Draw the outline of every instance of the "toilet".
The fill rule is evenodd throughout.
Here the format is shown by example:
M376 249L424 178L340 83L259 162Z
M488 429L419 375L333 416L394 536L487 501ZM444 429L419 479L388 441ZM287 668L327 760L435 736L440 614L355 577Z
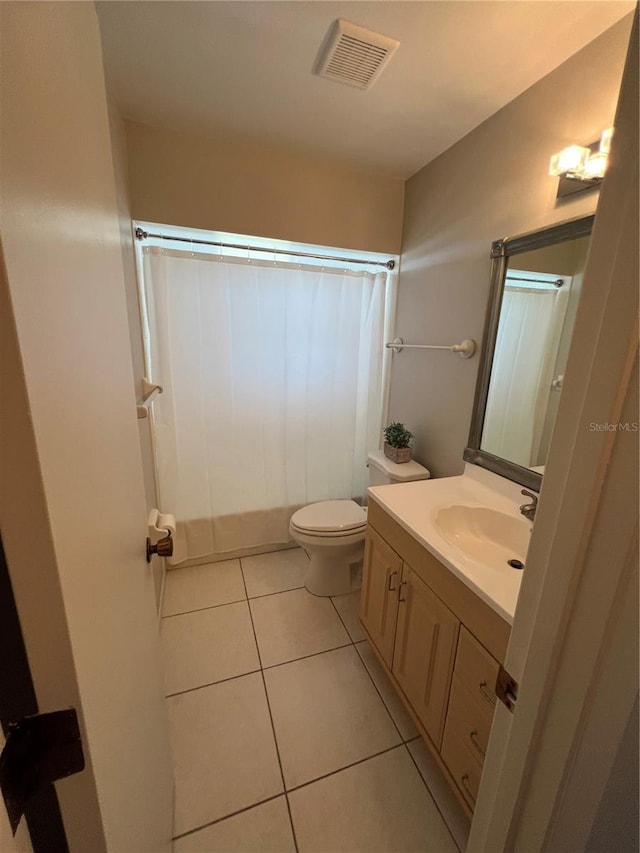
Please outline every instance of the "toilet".
M367 515L366 509L360 506L354 500L329 500L311 504L295 512L291 518L289 530L292 539L306 551L310 559L305 579L305 585L309 592L319 596L330 596L344 594L358 588L360 584ZM369 486L386 485L428 479L431 473L425 467L414 461L398 464L387 458L381 450L368 454Z

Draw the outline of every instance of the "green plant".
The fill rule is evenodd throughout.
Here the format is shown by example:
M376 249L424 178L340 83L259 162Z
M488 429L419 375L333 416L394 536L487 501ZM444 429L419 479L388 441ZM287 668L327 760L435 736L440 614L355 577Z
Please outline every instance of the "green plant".
M384 435L386 443L395 448L403 448L410 447L411 440L414 435L406 428L404 424L397 422L393 422L383 429Z

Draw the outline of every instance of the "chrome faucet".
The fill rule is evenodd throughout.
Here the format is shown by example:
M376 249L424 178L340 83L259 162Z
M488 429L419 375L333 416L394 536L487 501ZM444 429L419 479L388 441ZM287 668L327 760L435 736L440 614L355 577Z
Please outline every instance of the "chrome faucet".
M537 510L538 496L524 489L520 493L530 498L532 502L523 504L519 508L520 513L526 518L531 521L534 521L536 510Z

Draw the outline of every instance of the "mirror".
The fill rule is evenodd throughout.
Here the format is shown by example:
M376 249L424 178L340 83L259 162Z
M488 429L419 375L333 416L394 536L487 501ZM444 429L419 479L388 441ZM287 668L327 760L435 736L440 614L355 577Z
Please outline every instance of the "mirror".
M491 289L469 440L463 459L539 491L559 402L587 256L594 217L589 216L526 235L494 242L491 248Z

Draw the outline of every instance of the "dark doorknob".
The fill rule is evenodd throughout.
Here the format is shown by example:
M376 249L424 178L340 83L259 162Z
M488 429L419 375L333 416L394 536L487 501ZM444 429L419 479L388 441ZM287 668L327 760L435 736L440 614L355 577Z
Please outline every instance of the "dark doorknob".
M170 531L168 531L167 535L159 540L154 546L148 537L146 541L146 559L149 564L153 555L156 554L162 557L169 557L173 555L173 542Z

